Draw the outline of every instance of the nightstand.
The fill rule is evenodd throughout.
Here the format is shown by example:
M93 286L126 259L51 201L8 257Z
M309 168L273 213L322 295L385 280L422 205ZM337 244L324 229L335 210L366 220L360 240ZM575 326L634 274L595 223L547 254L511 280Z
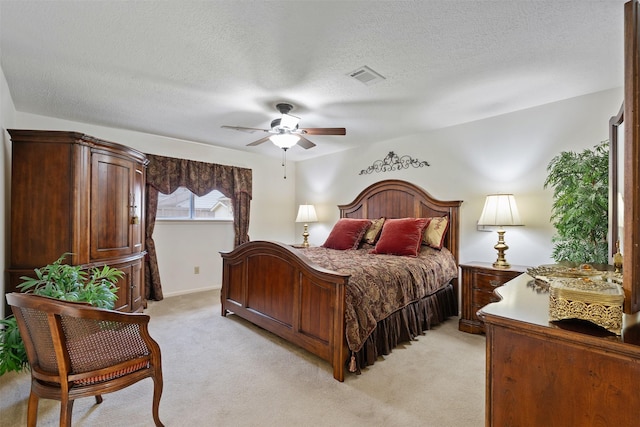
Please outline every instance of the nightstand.
M476 262L465 263L460 265L461 271L461 287L462 291L461 300L462 310L461 317L459 321L459 330L464 332L480 334L485 331L483 322L477 316L477 311L489 303L499 301L499 297L494 294L494 290L516 277L525 272L530 267L524 266L513 265L508 269L497 269L492 266L492 263Z

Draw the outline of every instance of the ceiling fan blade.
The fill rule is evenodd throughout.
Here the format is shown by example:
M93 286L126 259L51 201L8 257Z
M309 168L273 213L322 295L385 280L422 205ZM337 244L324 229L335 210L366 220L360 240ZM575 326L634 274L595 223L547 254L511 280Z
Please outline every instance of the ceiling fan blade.
M256 128L243 127L235 126L230 126L224 125L220 127L223 128L241 131L251 133L253 133L257 131L262 132L269 132L269 130Z
M269 141L270 136L267 136L251 143L247 144L247 146L256 146L265 142Z
M309 149L314 147L317 145L301 135L296 135L300 138L298 142L296 143L299 145L303 148L305 149Z
M313 135L346 135L346 128L303 128L305 129L300 129L304 134Z

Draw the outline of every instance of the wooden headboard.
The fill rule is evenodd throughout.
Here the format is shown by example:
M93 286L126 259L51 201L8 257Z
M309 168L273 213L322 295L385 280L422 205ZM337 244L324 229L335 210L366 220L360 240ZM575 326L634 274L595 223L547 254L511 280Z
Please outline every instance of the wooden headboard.
M459 207L463 201L442 201L434 199L431 195L421 188L408 182L400 180L384 180L367 187L351 203L338 206L341 218L357 218L376 219L381 217L390 218L400 218L411 217L422 218L440 216L448 216L450 222L444 245L452 252L457 262L459 258Z

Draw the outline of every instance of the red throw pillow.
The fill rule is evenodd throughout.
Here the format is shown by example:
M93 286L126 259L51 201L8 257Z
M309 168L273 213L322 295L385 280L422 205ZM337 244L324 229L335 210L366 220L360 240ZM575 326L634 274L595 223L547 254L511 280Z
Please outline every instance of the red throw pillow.
M330 234L322 247L341 250L353 249L357 249L364 234L371 224L371 220L363 219L341 218L334 226Z
M387 219L384 224L380 237L375 247L371 253L376 254L384 254L408 256L416 257L419 253L425 228L428 226L430 220L426 218L402 218L400 219Z

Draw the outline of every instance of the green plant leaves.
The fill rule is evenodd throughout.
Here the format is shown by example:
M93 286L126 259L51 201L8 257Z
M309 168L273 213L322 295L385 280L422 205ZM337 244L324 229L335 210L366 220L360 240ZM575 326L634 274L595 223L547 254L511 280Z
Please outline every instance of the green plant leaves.
M18 287L23 292L31 291L35 294L68 301L85 302L100 308L113 309L117 297L116 293L118 289L115 285L124 273L114 268L107 266L92 269L87 272L82 270L82 266L63 264L64 259L69 254L65 253L53 263L43 267L35 269L35 278L21 277L23 281Z
M552 186L554 190L551 220L557 233L552 239L554 246L552 256L557 262L566 261L585 263L608 263L608 248L607 235L608 231L609 141L603 141L592 149L586 149L581 152L562 152L551 160L547 168L548 175L543 187Z
M105 265L101 268L93 268L88 271L82 270L82 266L74 266L62 263L69 253L65 253L51 264L40 268L34 269L35 277L21 276L22 283L17 287L23 292L32 292L36 294L62 300L78 302L86 302L96 307L107 309L113 309L117 296L117 282L125 274L121 271ZM0 375L10 371L21 371L28 367L27 357L23 342L18 329L16 319L12 316L0 321Z
M27 356L22 339L20 335L15 317L11 316L5 319L0 319L0 376L7 372L12 371L20 372L28 368Z

